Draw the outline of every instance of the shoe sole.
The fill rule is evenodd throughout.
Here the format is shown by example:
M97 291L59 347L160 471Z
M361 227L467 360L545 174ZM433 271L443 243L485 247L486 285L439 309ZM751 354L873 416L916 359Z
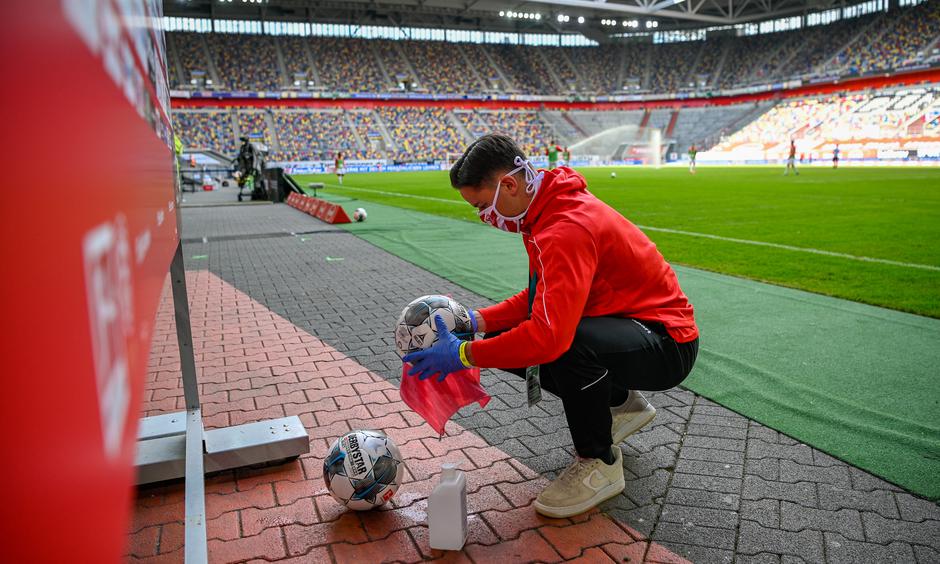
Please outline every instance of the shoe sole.
M648 405L641 414L629 421L627 425L623 425L612 433L613 444L617 445L625 440L626 438L635 433L648 424L655 418L656 410L652 405Z
M572 506L558 507L545 506L536 499L533 504L536 511L540 514L548 517L557 518L565 518L577 515L589 510L603 502L621 493L625 488L625 480L622 479L600 490L595 496L584 502Z

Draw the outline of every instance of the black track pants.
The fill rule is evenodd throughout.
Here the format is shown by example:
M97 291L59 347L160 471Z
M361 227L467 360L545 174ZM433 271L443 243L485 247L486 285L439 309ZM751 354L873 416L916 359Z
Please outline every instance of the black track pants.
M676 343L661 324L625 318L598 317L594 318L583 318L579 324L571 347L555 361L540 366L541 387L561 399L575 448L579 455L586 458L601 458L608 452L612 443L611 431L612 419L609 407L623 404L628 397L629 390L659 391L673 388L684 380L691 370L698 352L698 339L687 343ZM525 369L504 369L509 372L525 379ZM499 333L488 333L483 338L489 338Z

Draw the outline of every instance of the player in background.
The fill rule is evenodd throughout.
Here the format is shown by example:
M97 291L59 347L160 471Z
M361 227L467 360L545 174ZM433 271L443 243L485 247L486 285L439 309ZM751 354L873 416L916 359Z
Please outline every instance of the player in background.
M784 175L788 175L791 168L795 174L800 175L796 167L796 151L795 140L791 139L790 147Z
M688 155L690 160L689 171L692 175L696 173L696 163L697 149L695 145L696 144L692 144L688 151Z
M569 148L565 146L563 156L564 154L564 165L570 167L571 167L571 152Z
M570 466L539 494L533 506L541 514L558 518L577 515L620 493L626 487L620 442L653 420L655 409L638 390L668 390L683 381L692 369L698 350L698 333L693 310L671 267L643 231L588 191L584 177L568 167L537 171L509 136L490 134L475 140L450 170L450 180L463 199L476 208L481 221L501 230L520 234L529 257L529 288L502 302L471 313L475 332L485 332L483 340L463 341L443 330L432 347L403 357L414 366L408 374L424 379L436 376L439 383L451 373L472 366L503 369L526 380L530 403L539 401L541 388L561 398L577 457Z
M563 149L557 145L554 140L551 140L550 145L546 148L545 153L548 157L548 170L554 170L558 165L558 153Z
M833 169L838 168L840 150L838 144L834 148L833 152L833 156L832 160L833 164Z
M343 178L345 174L344 160L344 156L342 152L338 152L335 158L334 167L335 173L338 177L339 183L341 186L343 183Z

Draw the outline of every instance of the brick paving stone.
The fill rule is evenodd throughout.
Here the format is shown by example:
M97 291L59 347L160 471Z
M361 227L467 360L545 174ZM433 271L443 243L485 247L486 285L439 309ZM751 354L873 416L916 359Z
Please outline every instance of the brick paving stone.
M899 492L904 490L876 476L874 476L860 469L848 465L847 467L851 476L852 488L859 491L866 491L885 490Z
M660 522L667 522L683 524L702 525L709 527L732 529L737 527L739 520L739 515L737 511L704 508L665 504L662 509L660 516Z
M600 564L616 562L600 547L592 547L582 552L578 557L566 559L566 561L579 564Z
M940 561L940 552L929 547L915 545L913 548L918 564L927 564L929 563L934 564Z
M607 516L595 514L587 521L578 524L563 526L542 526L539 530L541 534L564 559L571 559L581 554L586 542L593 546L609 543L627 544L635 541L632 537L620 527L612 522Z
M769 481L780 481L780 461L772 458L756 459L746 459L744 467L744 474L755 475Z
M768 481L756 476L745 476L742 498L747 500L772 499L787 500L808 507L817 507L816 485L808 482L789 483Z
M660 520L651 538L662 545L677 544L682 544L733 551L735 544L736 530L732 529L708 527L690 522L684 523L675 523L667 522ZM678 553L688 558L688 554Z
M748 458L771 458L786 459L805 464L813 464L812 448L801 444L793 445L785 445L768 443L761 439L752 439L747 442L747 449L746 453Z
M699 436L719 438L725 438L742 440L746 440L747 436L747 432L746 428L737 427L722 425L705 424L698 422L692 419L686 429L687 434L693 436ZM712 419L721 419L712 417Z
M693 447L684 444L679 454L679 458L687 458L693 460L699 460L709 462L715 462L731 464L744 464L745 461L744 452L739 452L724 450L713 450L706 448L701 448Z
M673 474L671 485L675 487L691 489L698 489L715 492L730 493L736 493L740 491L741 487L741 482L739 478L722 477L711 475L688 474L677 472Z
M895 498L900 512L901 518L907 521L912 521L917 522L929 519L937 521L940 521L940 506L938 503L929 501L904 492L895 493Z
M259 558L270 560L284 557L286 553L280 529L273 528L266 530L259 535L242 537L238 539L223 541L212 539L208 541L208 547L209 561L218 563L239 562L252 558Z
M897 540L926 545L940 551L940 521L930 520L914 523L885 518L875 513L862 513L861 517L864 524L865 537L868 541L883 544Z
M848 508L874 512L884 517L895 519L901 518L892 492L883 491L863 492L821 483L818 488L820 507L824 509L837 509Z
M669 488L665 497L665 502L681 505L727 510L737 510L740 502L740 496L736 494L677 488Z
M681 557L697 564L729 564L733 562L734 555L733 551L713 548L699 545L676 543L663 543L662 546L667 549L672 551Z
M638 541L628 544L611 543L603 545L601 549L616 562L631 564L637 564L645 561L645 556L648 549L648 543L643 541Z
M741 519L754 521L765 527L775 528L780 527L780 502L772 499L763 499L759 500L742 500L739 512Z
M788 460L780 460L779 465L779 481L786 482L807 482L826 483L845 487L851 484L847 467L843 465L822 467L801 464Z
M739 532L737 551L744 554L756 554L764 552L797 556L809 562L820 562L824 561L823 552L823 541L822 534L817 531L807 530L799 532L788 532L778 529L763 527L752 521L742 520Z
M826 554L830 563L835 564L869 564L878 562L907 563L916 561L914 551L910 545L900 542L893 542L889 544L877 544L853 541L834 533L825 533Z
M692 474L704 476L710 476L730 478L737 478L739 484L744 470L744 466L737 464L701 461L689 459L680 459L675 465L675 471L678 473Z
M780 564L781 560L780 555L769 553L761 553L756 555L738 555L735 559L736 564Z
M561 556L554 549L536 530L523 532L516 540L501 542L490 546L472 545L465 547L465 551L474 561L485 562L498 562L502 564L529 562L557 562L562 560Z
M865 540L860 513L856 510L844 509L837 511L820 510L808 508L784 501L780 505L780 528L791 531L799 531L805 529L809 529L839 533L848 538L860 541Z
M367 562L372 563L378 563L421 560L421 558L416 545L407 531L402 530L393 533L382 539L354 545L343 542L332 544L331 548L336 564Z
M312 498L306 497L300 499L289 505L276 506L268 509L246 508L241 511L241 521L243 534L247 536L258 534L266 528L283 526L291 524L309 525L320 521Z

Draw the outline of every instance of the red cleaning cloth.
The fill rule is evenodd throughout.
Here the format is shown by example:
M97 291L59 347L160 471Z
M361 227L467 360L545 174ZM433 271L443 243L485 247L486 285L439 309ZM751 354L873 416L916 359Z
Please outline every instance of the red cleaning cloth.
M461 408L475 402L484 408L491 398L480 385L480 369L475 367L452 373L442 382L438 382L437 374L422 381L416 376L408 376L408 372L413 366L409 363L403 363L400 391L401 398L409 407L417 413L442 436L446 422Z

